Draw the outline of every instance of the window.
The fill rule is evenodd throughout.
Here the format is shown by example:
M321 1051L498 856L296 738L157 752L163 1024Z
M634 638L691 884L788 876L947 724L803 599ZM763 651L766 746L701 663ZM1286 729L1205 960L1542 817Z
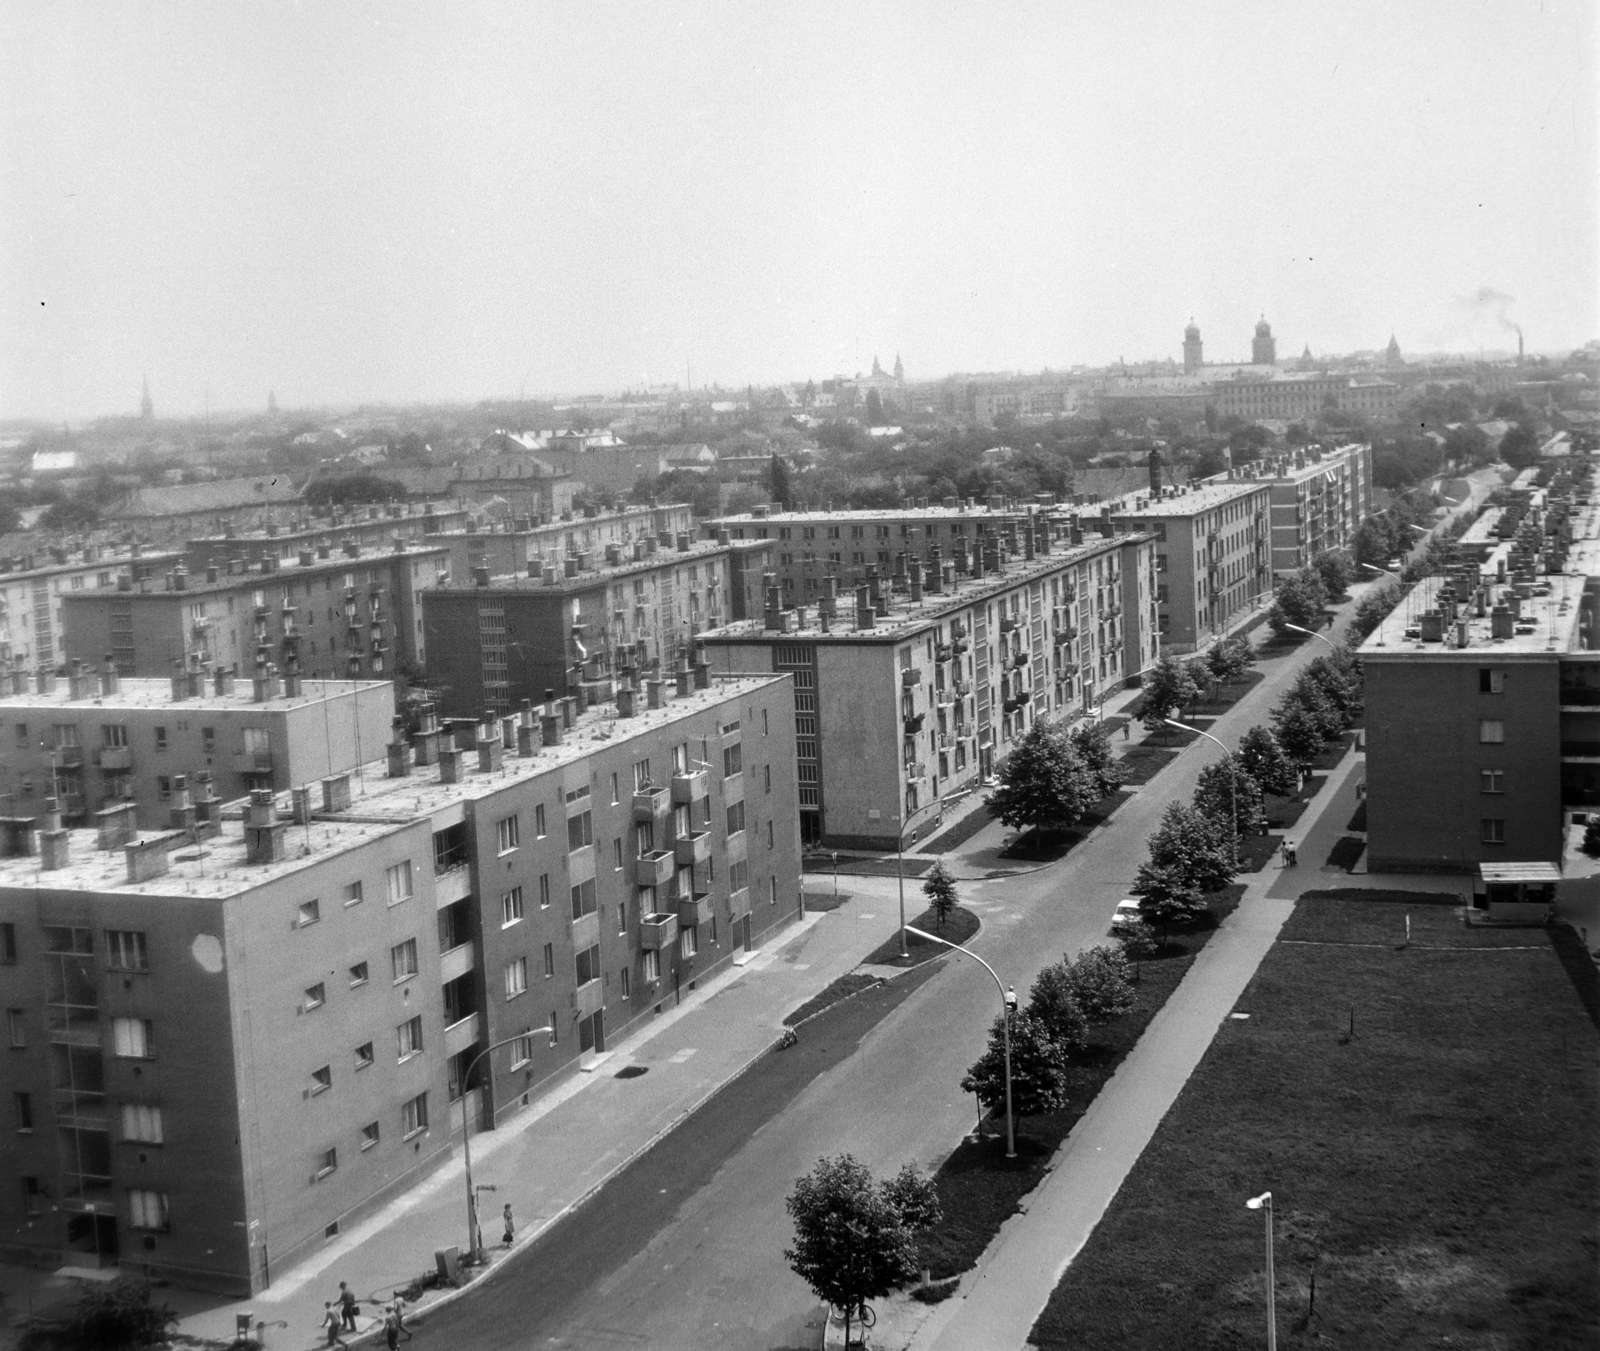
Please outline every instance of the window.
M213 754L215 750L215 728L205 727L202 729L203 747L203 753L207 755Z
M358 1046L355 1050L355 1067L357 1071L368 1067L375 1063L375 1055L374 1044L369 1041Z
M524 906L522 890L519 886L502 895L502 928L510 927L524 919Z
M526 1035L515 1038L511 1044L511 1069L516 1070L532 1061L533 1039L531 1035Z
M313 1097L332 1088L332 1077L331 1066L326 1065L312 1071L310 1093Z
M626 1000L631 998L631 973L628 967L623 967L620 971L620 977L621 997Z
M633 770L635 791L643 790L651 785L651 775L650 760L646 758L635 763Z
M402 1127L403 1137L408 1139L428 1128L427 1095L425 1091L405 1103L402 1108Z
M746 889L748 885L748 862L744 860L739 860L728 863L728 884L730 895Z
M360 1136L360 1149L364 1151L378 1145L380 1138L380 1126L376 1120L361 1127Z
M423 1051L422 1018L418 1015L397 1026L397 1042L398 1060L402 1062Z
M300 903L298 907L298 927L305 927L317 923L320 917L320 909L319 900L311 899Z
M742 743L736 743L723 748L723 769L724 777L731 777L740 773L742 769Z
M643 978L650 983L654 983L660 980L660 952L655 950L647 950L642 954L643 960Z
M130 1227L137 1230L164 1232L169 1226L168 1198L166 1193L143 1189L130 1189L128 1193L130 1216ZM327 1171L331 1172L335 1164L328 1161ZM330 1149L327 1156L331 1159L333 1153Z
M9 1008L7 1012L9 1046L13 1048L25 1048L27 1043L26 1036L26 1030L25 1011L20 1008Z
M539 881L539 903L541 909L550 907L550 887L548 874L541 874Z
M337 1169L337 1149L331 1146L319 1155L314 1175L314 1180L320 1180L330 1175Z
M13 1093L17 1132L30 1133L34 1130L34 1122L31 1103L31 1095L27 1092L18 1091Z
M627 905L626 901L622 901L617 905L618 927L619 934L626 934L628 930L628 924Z
M153 1144L160 1144L164 1142L162 1115L161 1108L153 1105L124 1103L121 1108L122 1137L124 1141Z
M418 975L418 960L417 941L413 938L391 947L391 961L393 980L397 983Z
M774 876L769 878L769 904L775 906L777 903L777 878Z
M413 897L412 867L410 861L406 860L386 869L388 903L392 905L409 900Z
M518 848L519 838L518 818L515 813L497 821L497 845L499 853L503 854Z
M364 961L353 964L349 968L349 985L353 988L366 984L369 978L368 964Z
M567 823L568 833L569 852L590 845L592 841L592 813L587 811L569 818Z
M611 805L617 805L620 801L619 790L620 786L618 773L612 772L610 777L611 789Z
M694 926L685 926L679 930L679 954L681 958L687 959L695 956L698 950L697 933Z
M15 924L10 922L0 923L0 964L8 965L17 964L17 949Z
M38 1217L42 1212L42 1193L37 1176L24 1176L21 1180L23 1187L25 1214L30 1217Z
M597 943L576 954L576 980L579 987L599 978L601 973L600 962L600 950Z
M127 730L126 725L116 724L104 724L102 728L102 737L103 745L108 748L124 748L128 745Z
M110 969L120 971L144 972L148 970L148 965L145 934L141 931L106 930L108 964Z
M157 781L158 794L161 800L169 800L171 795L171 782L169 776L157 776Z
M1496 769L1485 769L1480 771L1480 792L1487 794L1500 794L1504 792L1504 771Z
M526 957L519 957L507 964L504 973L505 999L511 1000L526 992L528 981Z
M542 804L535 807L535 832L537 838L543 838L547 835L545 815L545 808Z
M571 888L571 898L572 919L577 920L596 911L596 893L594 879L590 880Z
M766 825L766 842L769 849L774 846L774 823L770 818Z
M1481 823L1481 842L1487 844L1505 844L1505 823L1503 818L1482 818Z
M555 971L553 947L553 943L544 943L543 948L543 972L546 979L553 978Z
M548 1028L549 1045L554 1048L558 1043L558 1027L556 1011L552 1010L549 1017Z
M348 907L360 903L363 898L363 884L359 881L354 881L347 884L344 889L344 905Z
M771 768L770 764L764 767L764 791L770 795L772 781Z
M1502 694L1504 690L1504 671L1488 668L1480 668L1478 672L1479 682L1479 692L1485 694Z
M1480 744L1504 744L1504 720L1492 719L1482 719L1480 723Z
M118 1017L113 1020L114 1054L119 1058L147 1059L153 1056L152 1022L146 1019Z
M326 1001L325 983L319 982L305 989L303 1008L308 1011L321 1007Z

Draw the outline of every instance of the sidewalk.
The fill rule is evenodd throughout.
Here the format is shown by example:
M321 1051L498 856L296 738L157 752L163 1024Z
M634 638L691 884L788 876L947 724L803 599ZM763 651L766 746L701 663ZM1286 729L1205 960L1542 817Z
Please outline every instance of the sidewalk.
M1273 863L1247 880L1245 896L1061 1148L1054 1167L1017 1216L1007 1221L976 1269L961 1276L958 1295L932 1309L900 1295L884 1303L873 1339L881 1348L1022 1348L1033 1324L1065 1270L1085 1242L1272 945L1298 896L1309 890L1352 885L1343 869L1320 867L1356 804L1355 785L1365 775L1364 757L1353 753L1335 770L1311 804L1297 868Z
M856 964L895 930L896 906L852 885L853 898L837 909L808 915L777 935L744 966L731 968L619 1043L588 1072L576 1072L495 1131L473 1132L473 1181L495 1188L481 1198L481 1225L490 1263L475 1279L483 1281L508 1254L531 1242L774 1044L784 1016ZM219 1304L191 1291L163 1290L160 1296L180 1311L179 1335L225 1347L233 1342L236 1313L267 1324L267 1345L276 1349L320 1346L323 1305L345 1280L357 1293L363 1310L355 1338L380 1330L383 1305L416 1277L433 1270L436 1249L467 1245L464 1171L458 1148L449 1164L304 1262L275 1275L273 1285L250 1300ZM408 1321L425 1315L429 1307L470 1289L470 1283L456 1291L428 1292L408 1311ZM501 1206L513 1207L518 1237L510 1250L499 1243ZM59 1273L38 1272L32 1286L38 1303ZM27 1308L28 1290L7 1285L13 1308ZM615 1076L626 1065L648 1071L624 1080ZM460 1113L457 1107L446 1129L456 1136Z

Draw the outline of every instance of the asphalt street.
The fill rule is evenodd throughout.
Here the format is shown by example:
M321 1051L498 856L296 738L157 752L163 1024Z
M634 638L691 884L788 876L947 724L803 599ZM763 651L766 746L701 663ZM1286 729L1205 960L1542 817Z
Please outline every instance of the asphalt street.
M759 1077L720 1095L528 1252L509 1260L499 1277L428 1323L427 1342L478 1347L796 1348L817 1346L816 1301L781 1258L790 1233L783 1201L794 1181L821 1156L848 1151L882 1174L911 1161L928 1170L937 1165L974 1123L975 1104L957 1088L966 1066L980 1053L999 998L992 980L977 964L952 955L937 978L899 981L884 1010L866 1004L825 1033L808 1030L803 1054L781 1066L769 1092ZM1110 823L1056 864L1022 876L962 884L962 902L981 916L984 928L970 946L1025 994L1038 970L1061 955L1105 940L1114 907L1144 856L1145 841L1170 800L1186 800L1216 748L1201 738L1125 804ZM1267 713L1301 667L1326 648L1312 641L1261 663L1264 680L1208 729L1229 746ZM857 907L873 896L892 904L894 879L853 878ZM741 1103L738 1112L718 1109L722 1098Z

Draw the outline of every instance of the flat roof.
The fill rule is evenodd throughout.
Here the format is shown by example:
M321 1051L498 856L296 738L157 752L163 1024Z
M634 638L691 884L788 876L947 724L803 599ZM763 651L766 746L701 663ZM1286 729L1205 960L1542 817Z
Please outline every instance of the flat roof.
M38 855L0 859L0 888L52 891L89 891L117 895L179 895L222 899L247 893L266 883L300 872L468 800L481 800L515 783L559 770L593 753L660 729L678 720L739 699L788 676L780 675L714 676L710 687L677 699L667 681L665 705L657 710L642 708L632 719L618 719L614 704L584 712L559 747L538 747L530 758L505 753L499 771L480 772L475 751L463 756L464 780L453 784L439 783L437 768L413 766L409 777L387 778L386 756L350 771L351 808L335 813L314 812L310 825L289 824L284 860L269 864L248 864L241 821L247 798L225 805L222 834L194 844L185 839L173 845L166 874L136 883L128 881L124 849L98 850L96 829L70 830L67 867L43 872ZM280 820L290 820L290 794L275 794ZM156 841L172 832L140 831L137 842ZM419 867L431 866L431 859L414 860ZM313 791L313 807L320 803L320 792Z
M27 555L13 555L8 558L0 558L0 585L21 579L50 574L112 568L131 563L157 563L170 562L182 557L182 551L142 549L137 555L131 550L103 553L92 562L82 560L81 551L76 551L79 557L58 564L53 558L47 563L37 563L33 568L3 566Z
M838 610L829 633L820 631L820 611L813 601L805 604L807 627L785 631L767 630L764 617L736 622L698 634L699 642L783 643L800 639L835 644L893 642L939 621L942 617L1037 578L1132 543L1149 541L1154 537L1138 531L1086 538L1083 544L1064 546L1058 541L1052 550L1031 560L1011 559L1003 573L958 579L956 591L925 596L914 604L903 594L891 596L886 615L876 617L872 629L856 629L854 619L854 597L849 586L840 587Z
M1421 615L1436 606L1436 597L1446 578L1432 575L1417 583L1360 647L1362 658L1384 659L1449 658L1481 659L1487 653L1526 655L1579 651L1579 618L1586 577L1561 573L1539 577L1533 588L1535 593L1522 602L1522 615L1510 637L1493 638L1489 614L1479 617L1468 612L1466 619L1467 647L1456 646L1453 631L1448 642L1422 642L1420 636ZM1491 587L1496 603L1504 600L1513 589L1507 584Z
M1126 494L1108 503L1114 519L1120 516L1132 518L1180 518L1196 515L1252 494L1270 492L1271 481L1266 479L1236 480L1217 483L1207 480L1199 486L1173 496L1148 501L1142 506L1133 505L1143 496L1137 492Z
M303 577L346 572L356 568L386 565L397 559L420 559L448 555L447 547L418 542L400 550L364 552L355 556L340 554L303 563L296 558L284 558L272 572L256 570L233 573L222 571L215 582L208 581L203 572L186 572L186 586L180 590L163 584L159 589L143 590L139 588L75 592L63 598L74 600L131 600L205 595L229 591L258 589Z
M499 574L492 576L488 587L452 580L448 584L429 588L430 593L444 594L512 592L540 592L550 594L582 590L626 576L663 569L688 563L698 563L742 549L772 545L770 541L733 541L725 545L714 541L694 540L687 551L661 548L639 560L629 559L614 564L606 563L601 554L599 563L570 577L565 575L564 566L558 566L556 579L546 583L542 577L514 574Z
M68 677L58 675L53 692L41 694L35 690L19 694L0 695L0 715L44 711L57 715L70 710L103 708L109 711L160 708L178 712L256 709L279 711L348 694L392 685L390 681L302 680L302 695L255 702L251 677L237 677L233 695L208 694L173 700L170 678L120 677L117 693L100 695L97 674L92 668L88 673L93 682L94 694L71 700Z
M890 520L917 519L929 521L965 519L977 516L998 519L1021 518L1050 509L1037 503L1018 503L998 508L976 503L970 506L947 507L942 505L923 507L910 506L880 509L853 509L776 512L760 515L749 513L712 518L707 524L715 528L752 524L842 524L882 522Z

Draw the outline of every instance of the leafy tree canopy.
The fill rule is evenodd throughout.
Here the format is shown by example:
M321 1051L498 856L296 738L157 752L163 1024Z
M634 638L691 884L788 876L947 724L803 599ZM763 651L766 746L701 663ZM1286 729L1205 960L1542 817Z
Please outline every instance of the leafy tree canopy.
M1193 797L1194 806L1223 830L1227 830L1231 819L1233 833L1241 836L1258 831L1265 822L1262 788L1243 767L1236 756L1230 756L1226 762L1208 764L1201 770Z
M1095 721L1081 723L1069 736L1070 745L1083 767L1091 777L1098 796L1104 797L1114 792L1123 782L1124 775L1114 756L1108 732L1103 723Z
M955 881L941 860L936 862L923 884L922 889L935 913L937 927L941 932L949 915L959 902Z
M1315 631L1321 627L1327 595L1322 579L1314 569L1303 569L1283 579L1278 585L1268 621L1277 634L1287 633L1289 624Z
M169 1329L178 1322L178 1315L170 1306L154 1304L151 1286L145 1281L125 1277L107 1284L87 1283L64 1319L36 1323L24 1333L18 1343L19 1351L137 1351L165 1343Z
M1174 869L1202 892L1213 891L1231 881L1236 871L1230 840L1211 819L1191 806L1174 802L1169 804L1160 824L1148 841L1149 863L1157 868Z
M1299 775L1272 732L1268 729L1258 725L1248 730L1241 739L1237 754L1241 766L1264 791L1287 797L1298 791Z
M360 473L338 477L318 478L306 487L303 497L306 503L315 506L398 501L406 498L408 492L401 483L369 473Z
M984 801L990 814L1015 829L1033 828L1046 831L1065 829L1075 823L1099 797L1093 777L1080 760L1066 735L1057 727L1037 722L998 771L999 785Z
M1067 1103L1067 1077L1070 1055L1068 1048L1059 1043L1042 1020L1025 1011L1011 1016L1011 1053L1012 1111L1017 1118L1061 1110ZM995 1018L984 1055L971 1066L959 1085L963 1092L974 1093L985 1108L995 1112L1005 1108L1004 1016Z
M1142 719L1143 725L1151 731L1160 730L1164 725L1164 719L1177 714L1199 697L1200 689L1187 663L1173 656L1162 658L1143 678L1144 713Z

